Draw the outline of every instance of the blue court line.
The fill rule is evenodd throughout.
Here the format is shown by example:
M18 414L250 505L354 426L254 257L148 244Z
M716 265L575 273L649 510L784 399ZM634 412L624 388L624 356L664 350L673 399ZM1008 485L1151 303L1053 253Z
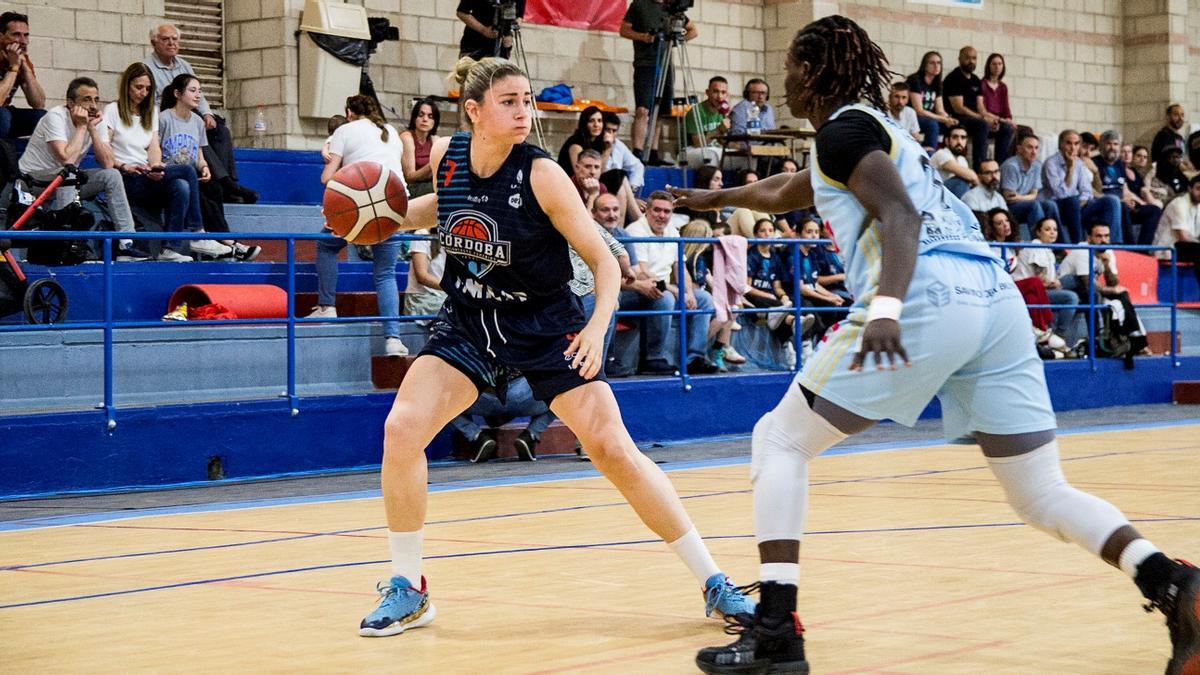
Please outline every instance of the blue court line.
M336 502L380 498L380 490L350 492L176 506L139 510L135 512L117 511L46 517L0 523L0 533L162 516ZM574 480L599 477L601 473L592 469L553 474L518 476L450 482L429 485L429 493ZM943 440L929 439L839 446L826 451L822 457L892 451L924 447L940 447L950 444ZM1180 420L1081 427L1059 432L1060 436L1198 425L1200 418ZM677 462L662 466L665 472L744 465L750 463L747 456ZM677 443L729 442L739 437L724 436L718 440L696 441L682 441Z
M384 559L380 560L357 561L310 566L198 580L100 593L47 599L0 605L0 610L46 605L144 593L148 592L307 572L372 565L382 565L391 561ZM637 545L662 544L661 539L640 539L625 541L515 548L436 555L423 558L429 560L482 557L517 554L606 548ZM1000 522L951 525L912 526L889 528L870 528L851 530L830 530L805 533L806 537L810 536L858 534L901 533L1015 527L1024 526L1023 522ZM1130 522L1160 522L1199 521L1200 517L1134 519ZM753 539L752 534L708 536L705 540L736 540Z

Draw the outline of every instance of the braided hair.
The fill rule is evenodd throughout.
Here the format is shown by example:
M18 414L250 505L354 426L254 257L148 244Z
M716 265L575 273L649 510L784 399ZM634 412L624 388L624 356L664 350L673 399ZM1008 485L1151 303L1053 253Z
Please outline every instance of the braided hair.
M799 107L810 109L820 106L863 100L879 110L886 110L886 91L894 75L882 50L856 22L844 16L834 15L814 21L798 32L789 49L789 55L794 65L807 62L810 66L808 74L787 96L803 99L806 104Z

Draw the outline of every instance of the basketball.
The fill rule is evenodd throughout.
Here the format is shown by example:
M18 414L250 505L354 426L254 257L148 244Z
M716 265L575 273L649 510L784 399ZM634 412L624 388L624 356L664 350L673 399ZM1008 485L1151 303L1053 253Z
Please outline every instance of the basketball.
M329 181L324 192L322 212L330 229L337 235L352 243L363 245L376 244L385 240L399 230L407 212L407 197L403 181L398 174L375 162L363 161L347 165L339 169Z

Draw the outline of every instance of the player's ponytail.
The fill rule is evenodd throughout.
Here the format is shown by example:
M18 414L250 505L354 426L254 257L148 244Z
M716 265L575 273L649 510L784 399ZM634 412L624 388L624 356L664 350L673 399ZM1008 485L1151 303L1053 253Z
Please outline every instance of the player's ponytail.
M479 104L483 103L486 94L495 81L514 76L528 79L528 75L515 63L507 59L490 57L477 61L469 57L463 57L457 63L452 77L459 87L459 99L460 111L465 101L472 100Z
M355 95L347 98L345 106L346 110L353 113L358 117L368 119L381 130L381 142L387 143L389 135L385 120L380 112L375 99L364 95Z

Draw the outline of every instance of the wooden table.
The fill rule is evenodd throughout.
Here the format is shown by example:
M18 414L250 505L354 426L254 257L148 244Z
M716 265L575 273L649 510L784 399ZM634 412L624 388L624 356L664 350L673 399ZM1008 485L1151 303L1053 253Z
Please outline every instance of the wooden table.
M719 167L724 170L726 157L732 156L736 157L759 158L763 157L778 158L796 157L795 141L807 141L815 136L815 131L806 129L778 128L764 131L755 135L746 134L726 135L719 138L723 153ZM801 165L807 165L807 152L802 157Z

